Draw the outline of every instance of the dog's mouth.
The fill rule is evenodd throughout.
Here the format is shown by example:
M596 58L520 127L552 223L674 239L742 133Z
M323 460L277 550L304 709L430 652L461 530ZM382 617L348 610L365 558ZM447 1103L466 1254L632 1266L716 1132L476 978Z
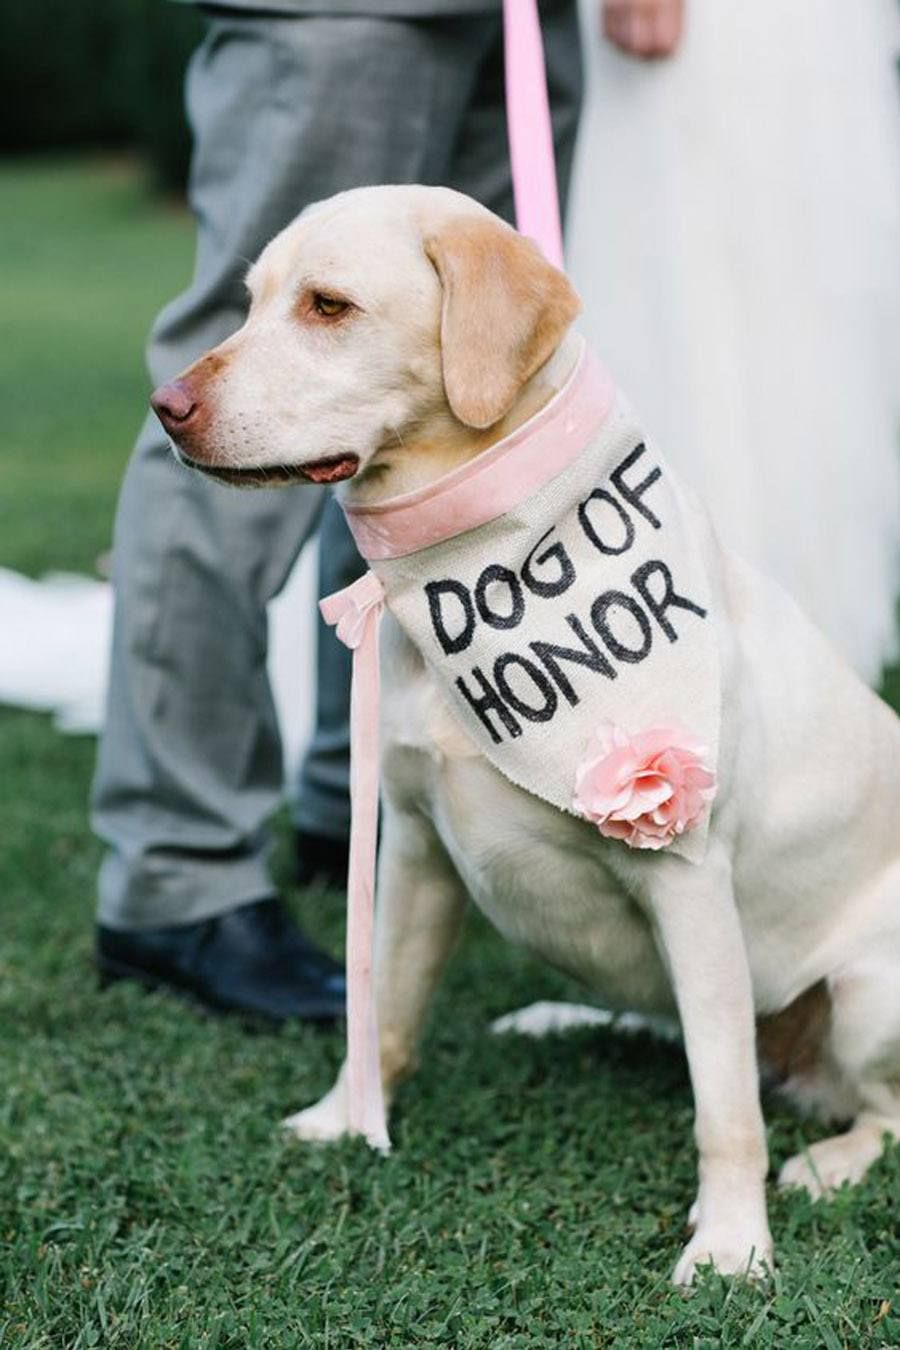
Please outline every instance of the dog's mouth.
M331 483L345 480L354 476L359 468L360 460L357 454L348 453L331 456L300 466L300 472L303 477L315 483Z
M245 487L273 487L295 482L311 482L315 484L330 484L354 477L359 468L359 456L348 453L329 456L301 465L294 464L288 465L283 464L242 467L214 465L198 460L178 448L178 456L184 464L224 483Z

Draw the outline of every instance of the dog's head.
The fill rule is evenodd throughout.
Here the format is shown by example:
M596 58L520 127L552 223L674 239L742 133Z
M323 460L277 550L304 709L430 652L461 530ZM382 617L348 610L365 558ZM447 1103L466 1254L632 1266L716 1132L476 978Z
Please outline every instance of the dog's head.
M511 412L524 385L552 355L580 307L567 278L547 262L533 244L472 200L443 188L381 187L353 190L312 206L270 243L246 276L251 305L244 327L153 394L151 402L183 461L226 481L257 486L297 480L328 483L384 469L421 441L464 429L482 435Z

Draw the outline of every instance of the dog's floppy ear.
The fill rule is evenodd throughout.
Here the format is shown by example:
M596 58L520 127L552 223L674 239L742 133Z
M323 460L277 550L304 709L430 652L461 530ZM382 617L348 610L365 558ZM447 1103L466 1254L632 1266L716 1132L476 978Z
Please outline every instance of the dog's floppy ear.
M425 252L436 269L443 287L441 334L444 387L451 408L457 419L474 428L488 428L509 412L522 386L550 357L580 309L580 301L565 275L546 261L536 245L509 227L491 218L458 217L430 235L425 241Z

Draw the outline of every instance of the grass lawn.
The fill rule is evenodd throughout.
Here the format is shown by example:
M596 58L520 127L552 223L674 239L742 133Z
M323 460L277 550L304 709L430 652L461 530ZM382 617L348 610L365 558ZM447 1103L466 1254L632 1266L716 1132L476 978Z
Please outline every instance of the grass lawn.
M99 994L90 966L94 875L99 855L84 813L94 745L57 736L45 718L0 710L0 1348L163 1350L395 1347L731 1347L826 1348L898 1345L900 1149L877 1165L864 1185L826 1205L771 1191L771 1218L780 1268L771 1284L757 1289L707 1276L687 1295L668 1286L694 1190L691 1098L681 1053L647 1039L582 1032L542 1043L486 1038L486 1020L520 1002L576 993L567 982L508 948L474 919L444 987L424 1047L422 1073L400 1096L391 1158L378 1160L357 1143L316 1151L281 1141L274 1123L327 1087L342 1052L341 1033L249 1034L232 1022L207 1020L173 1001L121 986ZM185 216L148 200L126 165L41 161L0 172L0 217L4 238L0 383L5 393L0 468L0 563L33 573L62 566L87 570L108 543L116 485L147 393L139 356L149 317L189 274L191 241ZM768 1102L772 1167L823 1131ZM293 896L307 926L335 950L341 945L342 909L335 896ZM286 885L288 851L282 836L278 870Z

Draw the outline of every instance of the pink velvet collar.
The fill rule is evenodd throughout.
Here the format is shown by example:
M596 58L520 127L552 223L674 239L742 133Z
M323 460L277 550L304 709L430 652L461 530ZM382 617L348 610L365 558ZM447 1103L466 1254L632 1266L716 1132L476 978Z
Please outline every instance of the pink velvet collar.
M371 562L401 557L442 542L506 514L570 465L590 442L611 408L614 392L612 380L585 344L565 385L534 417L466 464L425 487L373 505L343 507L360 554Z

